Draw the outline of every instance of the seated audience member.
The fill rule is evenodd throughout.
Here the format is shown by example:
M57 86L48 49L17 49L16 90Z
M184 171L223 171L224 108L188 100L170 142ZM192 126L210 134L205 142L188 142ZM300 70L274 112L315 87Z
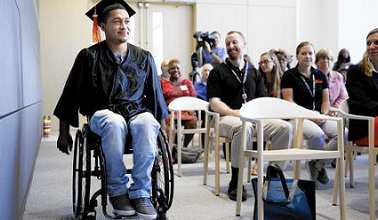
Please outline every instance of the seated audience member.
M354 114L374 117L375 137L375 146L378 146L378 27L369 32L366 38L366 50L362 60L357 65L353 65L348 69L346 86L349 96L349 107L350 113ZM350 120L349 125L349 135L348 137L350 141L354 141L358 145L368 145L368 132L367 121L359 120Z
M251 56L247 54L244 54L243 57L244 60L252 64L253 64Z
M278 59L280 64L281 70L283 73L290 69L290 64L292 61L292 56L290 55L285 51L280 49L276 50L273 49L272 51L274 52Z
M337 71L338 72L343 76L343 82L345 85L347 78L347 72L348 68L353 64L350 63L343 63L343 65L342 63Z
M170 76L168 72L168 66L169 60L163 60L161 63L161 72L160 79L168 79Z
M202 66L201 71L202 74L201 81L194 84L194 87L197 93L198 98L199 98L206 101L207 99L207 82L208 76L210 72L213 68L214 67L210 64L206 64Z
M316 111L322 114L328 114L330 105L329 100L329 95L327 77L319 70L312 67L315 57L315 50L312 44L306 41L299 44L296 49L296 57L298 61L297 66L285 72L281 81L281 90L283 99L293 102L301 106L311 110ZM312 120L304 120L303 125L303 137L308 140L308 149L318 149L333 150L337 149L337 123L334 121ZM333 160L311 160L308 164L310 175L312 180L325 184L329 182L329 179L326 171L324 165L331 162ZM329 137L330 141L326 144L325 139L326 135Z
M228 195L231 200L236 200L239 163L240 150L243 150L241 146L242 122L241 123L239 111L243 104L255 98L266 96L265 88L263 84L263 78L259 71L243 59L243 55L246 47L246 42L242 33L238 31L232 31L227 34L225 42L228 55L229 56L224 63L220 64L213 69L210 74L207 83L207 93L209 100L211 109L221 115L219 123L219 131L220 135L231 139L231 164L232 168L231 181L229 182ZM291 143L292 128L290 123L282 120L265 120L264 127L264 137L272 142L272 149L285 149L289 147ZM251 141L254 128L252 124L248 124L247 140ZM242 201L246 200L247 194L243 186L242 193Z
M168 72L170 75L169 79L162 79L160 80L162 90L167 106L175 99L179 97L188 96L197 97L197 94L195 90L193 85L189 79L181 79L181 66L180 61L176 59L169 60L168 68ZM196 128L197 119L194 112L182 112L182 123L185 128L189 129ZM194 134L185 134L184 142L183 146L186 148L192 139ZM168 134L170 116L166 121L167 125L166 130Z
M283 74L281 70L280 64L276 56L273 52L269 51L262 54L261 54L259 63L259 70L262 74L263 75L265 88L267 92L268 96L280 98L281 96L280 86L282 74Z
M328 81L329 98L330 104L333 107L338 108L342 101L346 99L346 92L343 77L341 74L335 71L331 70L331 63L333 59L328 50L320 49L316 54L315 63L318 69L324 73L327 77Z
M201 69L202 74L201 81L198 82L194 84L194 87L197 93L197 97L203 100L207 101L207 82L208 76L213 67L211 64L207 63L208 64L203 65ZM203 111L201 111L201 118L202 122L201 123L201 127L205 127L205 112ZM201 138L202 146L204 146L205 142L205 133L201 134Z
M342 74L344 78L344 83L346 83L347 73L348 68L353 64L350 61L351 59L349 51L346 49L344 48L339 51L339 52L337 60L334 65L332 69L333 70L338 72Z
M350 54L348 50L344 48L340 50L338 54L337 60L334 65L332 69L333 70L335 71L339 71L341 67L342 64L344 64L344 66L348 67L352 64L350 63L351 59Z

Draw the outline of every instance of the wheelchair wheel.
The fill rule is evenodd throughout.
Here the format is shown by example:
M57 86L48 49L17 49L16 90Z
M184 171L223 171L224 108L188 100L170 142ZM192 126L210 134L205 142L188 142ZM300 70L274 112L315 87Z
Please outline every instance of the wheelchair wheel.
M75 137L74 153L73 164L73 174L72 191L73 209L73 213L76 218L86 218L88 208L89 204L90 188L91 168L91 153L90 148L88 142L88 128L83 127L82 131L78 130Z
M172 160L169 148L169 145L166 138L161 130L158 136L158 152L157 157L155 161L152 176L152 199L155 207L159 215L159 219L165 219L165 214L167 210L171 207L173 197L174 181L173 177L174 177L173 169Z

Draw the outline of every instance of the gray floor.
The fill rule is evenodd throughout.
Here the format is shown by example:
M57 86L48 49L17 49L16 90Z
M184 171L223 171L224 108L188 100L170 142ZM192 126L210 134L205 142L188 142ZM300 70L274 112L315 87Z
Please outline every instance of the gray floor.
M248 191L248 200L242 204L242 212L240 217L235 217L235 202L228 199L227 192L227 187L230 175L225 173L225 163L222 163L221 188L221 193L219 197L214 196L214 160L212 159L210 166L210 173L207 186L202 185L203 173L203 163L200 161L194 164L186 164L182 166L183 176L180 177L175 176L174 202L168 213L169 220L177 220L181 219L192 220L211 220L252 219L254 199L252 193L252 188L250 184L245 181L245 185ZM55 142L56 137L53 136L42 141L34 172L34 176L24 214L24 220L57 219L72 219L71 186L71 173L72 155L68 156L61 153L55 147ZM356 158L355 163L355 188L349 188L349 179L346 177L346 193L347 219L368 219L368 172L367 155L361 155ZM334 176L334 169L329 167L328 170L331 181L329 184L316 191L317 211L317 219L339 219L339 206L331 206L332 188L332 180ZM288 176L292 175L292 165L293 164L289 163L284 173ZM302 177L307 179L308 175L303 165ZM100 210L98 212L97 219L105 219Z

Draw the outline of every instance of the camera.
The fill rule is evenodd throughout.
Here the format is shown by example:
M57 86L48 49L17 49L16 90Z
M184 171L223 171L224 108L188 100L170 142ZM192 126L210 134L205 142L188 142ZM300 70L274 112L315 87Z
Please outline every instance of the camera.
M213 46L215 42L215 36L210 34L207 32L202 33L201 31L198 31L194 33L193 38L195 38L197 40L197 44L196 48L197 48L201 47L205 45L205 42L208 42L210 46L210 47L214 47Z

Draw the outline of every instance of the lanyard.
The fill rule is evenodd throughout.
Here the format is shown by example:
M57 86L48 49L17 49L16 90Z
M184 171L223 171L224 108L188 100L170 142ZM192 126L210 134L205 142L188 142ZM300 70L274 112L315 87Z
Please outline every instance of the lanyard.
M243 103L246 103L247 101L247 95L245 89L245 84L248 72L248 62L246 62L246 64L244 74L242 72L242 76L240 76L244 79L242 81L239 76L236 73L230 66L230 68L232 72L238 81L242 86L242 95Z
M316 89L315 84L315 78L313 73L312 75L312 79L313 85L312 92L310 87L309 85L305 79L305 77L301 74L300 73L301 78L308 90L312 97L313 101L313 110L315 110L315 87Z

